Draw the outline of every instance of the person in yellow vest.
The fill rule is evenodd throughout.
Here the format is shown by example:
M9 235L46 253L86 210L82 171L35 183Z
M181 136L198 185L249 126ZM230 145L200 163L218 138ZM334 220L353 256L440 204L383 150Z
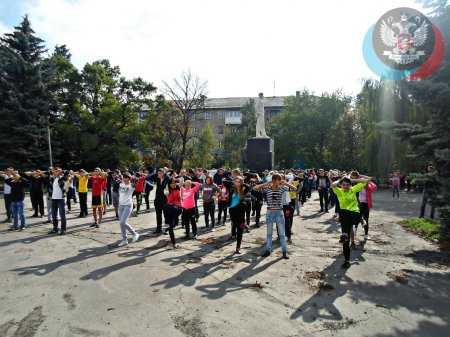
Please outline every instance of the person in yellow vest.
M88 214L87 198L88 192L88 185L89 177L87 173L84 169L80 169L75 175L78 179L78 190L80 206L80 212L79 217L81 218L87 216Z

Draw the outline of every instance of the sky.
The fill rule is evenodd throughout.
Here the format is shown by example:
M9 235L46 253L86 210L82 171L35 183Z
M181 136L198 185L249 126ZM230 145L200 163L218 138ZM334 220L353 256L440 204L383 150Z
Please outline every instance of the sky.
M208 97L257 96L260 91L266 96L294 95L297 90L309 89L317 94L338 90L354 95L358 93L363 79L376 77L365 64L362 53L362 44L365 33L386 11L398 7L409 7L423 10L419 4L412 0L325 0L319 1L305 0L118 0L0 0L0 34L10 31L27 13L37 35L45 40L48 48L52 50L56 44L66 44L71 51L74 64L81 69L85 63L105 58L121 68L122 74L131 78L139 76L161 88L163 81L170 81L187 69L208 83Z

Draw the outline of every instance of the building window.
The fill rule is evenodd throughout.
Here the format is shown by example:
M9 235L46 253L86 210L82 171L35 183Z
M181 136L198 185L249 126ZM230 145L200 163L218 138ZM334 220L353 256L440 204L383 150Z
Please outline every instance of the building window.
M212 112L208 111L207 110L204 114L204 119L207 120L212 120Z
M232 118L240 118L241 116L241 112L239 111L227 111L225 117Z
M218 111L218 119L220 120L224 120L225 118L225 112L223 111Z

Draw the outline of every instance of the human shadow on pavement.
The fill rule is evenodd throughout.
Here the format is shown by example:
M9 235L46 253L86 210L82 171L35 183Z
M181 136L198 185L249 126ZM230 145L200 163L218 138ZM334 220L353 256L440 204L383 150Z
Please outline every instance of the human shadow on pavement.
M132 259L128 259L119 263L94 270L87 274L81 277L80 280L98 280L104 278L112 273L129 267L138 265L144 263L148 257L157 255L165 251L165 247L169 244L166 240L161 240L153 246L144 248L139 250L128 251L118 254L119 257L133 257Z
M0 242L0 247L3 247L19 243L27 244L31 244L38 241L45 239L59 237L56 235L46 233L23 238L18 238L13 240ZM86 231L90 229L90 223L85 223L72 226L68 225L66 235L68 235L81 232ZM20 233L27 233L26 229ZM52 227L50 224L48 229L49 231Z
M343 316L335 304L336 300L346 294L353 284L353 280L346 275L347 269L343 269L341 266L344 261L342 257L337 259L323 270L322 271L324 282L325 282L332 287L320 287L318 291L306 301L302 304L291 314L290 319L297 319L301 317L304 322L311 323L319 318L329 320L342 320ZM363 249L359 248L351 251L351 261L352 265L358 264L362 259Z
M429 337L448 336L450 329L450 314L449 310L450 296L450 272L435 272L403 269L400 280L394 278L383 284L357 281L352 284L350 294L351 298L356 300L370 302L374 304L378 307L383 308L390 312L394 310L406 310L423 316L416 326L412 326L410 331L404 329L398 330L394 333L374 335L375 337L425 336Z
M412 258L416 263L424 265L424 266L435 265L443 267L450 267L450 253L446 251L432 250L427 250L421 249L423 250L416 250L413 252L403 255L406 257Z
M20 275L27 275L32 274L38 276L44 276L50 273L63 266L84 261L90 259L109 254L113 254L117 252L117 245L107 245L98 247L81 249L77 255L53 262L48 263L44 264L17 268L10 271L16 272Z

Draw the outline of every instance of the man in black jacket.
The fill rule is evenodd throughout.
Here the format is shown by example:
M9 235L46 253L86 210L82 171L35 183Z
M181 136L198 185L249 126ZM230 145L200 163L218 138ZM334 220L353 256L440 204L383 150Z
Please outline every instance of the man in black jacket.
M317 189L319 193L320 205L321 209L320 212L323 212L325 207L325 212L328 212L329 196L329 192L331 184L330 180L328 176L323 169L320 169L319 172L316 183L316 189Z
M22 230L26 227L24 212L24 206L25 190L28 186L28 181L19 174L18 171L10 170L9 174L7 174L0 172L4 179L6 184L10 187L10 207L11 215L13 218L13 226L9 230L17 229ZM20 228L18 222L20 218L21 223Z
M61 222L61 229L59 232L60 235L65 235L66 231L65 201L65 191L64 186L67 179L68 179L69 173L68 171L64 172L61 168L57 167L52 170L52 176L48 178L48 182L49 194L51 196L52 208L52 212L53 228L48 234L58 234L58 211L60 216Z
M28 181L19 174L18 171L12 171L11 175L9 176L0 171L0 173L5 180L5 184L9 185L11 189L10 197L11 203L11 211L13 219L13 225L9 230L23 230L26 226L24 212L24 206L25 190L28 186ZM19 224L19 217L20 219L20 227Z
M162 224L163 220L162 219L164 206L167 202L166 196L164 192L170 180L169 176L165 173L164 169L159 169L156 174L152 174L152 181L154 181L154 185L156 186L154 203L157 221L157 227L153 234L158 234L162 233Z
M25 172L25 174L30 183L29 188L31 201L34 212L33 217L39 217L39 213L42 218L44 215L44 193L43 188L45 183L45 179L44 172L39 170L29 172Z

